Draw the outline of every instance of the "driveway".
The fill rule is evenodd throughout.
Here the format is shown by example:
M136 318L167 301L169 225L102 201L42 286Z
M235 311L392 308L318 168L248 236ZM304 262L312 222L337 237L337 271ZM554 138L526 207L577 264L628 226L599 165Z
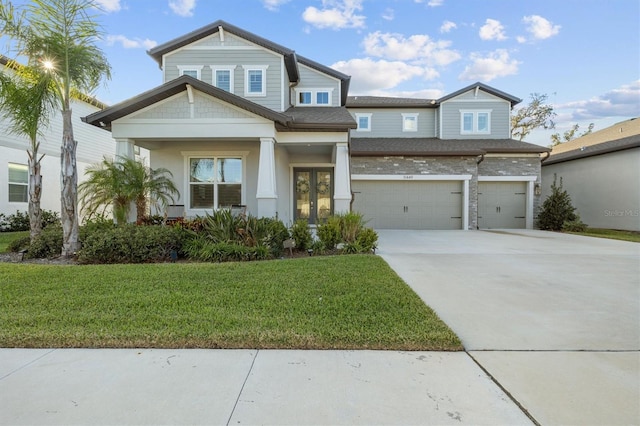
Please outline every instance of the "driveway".
M640 255L640 244L531 230L457 231L394 231L380 230L379 253L416 292L460 337L469 355L486 371L540 424L637 424L640 420Z

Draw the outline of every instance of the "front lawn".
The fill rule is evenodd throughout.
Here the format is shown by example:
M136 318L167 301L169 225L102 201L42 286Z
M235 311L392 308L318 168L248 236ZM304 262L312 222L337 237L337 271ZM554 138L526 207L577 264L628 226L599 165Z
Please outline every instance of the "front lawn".
M8 247L11 242L19 238L29 236L29 231L18 231L16 232L0 232L0 253L6 252Z
M379 257L370 255L316 257L259 262L211 264L201 263L66 266L60 265L0 264L0 347L221 348L383 349L406 350L462 350L460 340Z
M604 238L620 240L625 241L636 242L640 242L640 232L634 231L617 230L594 228L588 228L583 232L569 232L573 234Z

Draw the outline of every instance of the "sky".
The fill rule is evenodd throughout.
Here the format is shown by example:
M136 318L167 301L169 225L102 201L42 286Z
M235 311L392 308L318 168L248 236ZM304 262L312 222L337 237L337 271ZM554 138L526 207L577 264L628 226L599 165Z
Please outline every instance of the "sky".
M104 29L104 39L98 42L112 65L112 78L93 94L104 103L115 104L161 84L163 74L146 50L221 19L293 50L300 54L351 76L350 95L398 96L436 99L479 81L524 100L516 108L525 106L533 93L546 94L557 115L555 131L535 131L525 141L547 146L553 132L563 133L576 123L584 130L593 122L597 131L622 120L640 116L640 0L226 0L95 0L103 7L96 17Z

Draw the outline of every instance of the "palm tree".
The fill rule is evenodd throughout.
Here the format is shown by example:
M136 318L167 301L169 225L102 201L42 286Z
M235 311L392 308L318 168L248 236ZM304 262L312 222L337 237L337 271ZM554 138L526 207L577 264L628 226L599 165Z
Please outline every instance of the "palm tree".
M50 75L37 68L23 66L12 61L8 61L6 68L7 72L0 72L0 113L8 117L11 123L9 129L13 133L29 137L29 146L27 150L29 174L29 202L28 206L30 225L30 237L31 243L40 235L42 228L42 212L40 204L42 189L41 161L44 156L38 153L40 144L37 140L47 126L56 106L55 98L52 93Z
M87 179L79 187L80 201L83 207L83 212L89 216L99 213L105 213L110 206L117 224L126 223L133 202L136 207L136 217L138 221L142 220L147 212L148 200L150 200L151 206L162 209L174 201L174 196L178 191L171 179L172 175L170 171L163 168L153 169L133 159L120 157L116 160L105 159L100 163L93 165L86 170Z
M50 75L53 83L52 89L61 110L63 122L63 130L61 152L61 218L63 229L63 256L72 256L79 247L78 237L77 184L78 180L76 162L77 141L73 137L71 99L83 93L90 93L97 88L103 77L110 78L110 66L104 54L95 44L102 34L101 29L94 19L93 12L99 9L93 0L32 0L26 7L16 8L9 1L0 0L0 35L5 35L13 39L16 56L26 57L30 66L41 65Z

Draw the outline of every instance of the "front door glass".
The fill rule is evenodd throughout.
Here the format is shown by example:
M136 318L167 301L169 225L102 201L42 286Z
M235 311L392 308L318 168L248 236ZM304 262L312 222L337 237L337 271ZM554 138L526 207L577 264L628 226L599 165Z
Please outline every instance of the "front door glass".
M314 224L326 220L333 212L332 198L333 188L332 175L333 173L331 169L314 169L294 169L295 210L294 215L296 219L306 219L309 223Z

